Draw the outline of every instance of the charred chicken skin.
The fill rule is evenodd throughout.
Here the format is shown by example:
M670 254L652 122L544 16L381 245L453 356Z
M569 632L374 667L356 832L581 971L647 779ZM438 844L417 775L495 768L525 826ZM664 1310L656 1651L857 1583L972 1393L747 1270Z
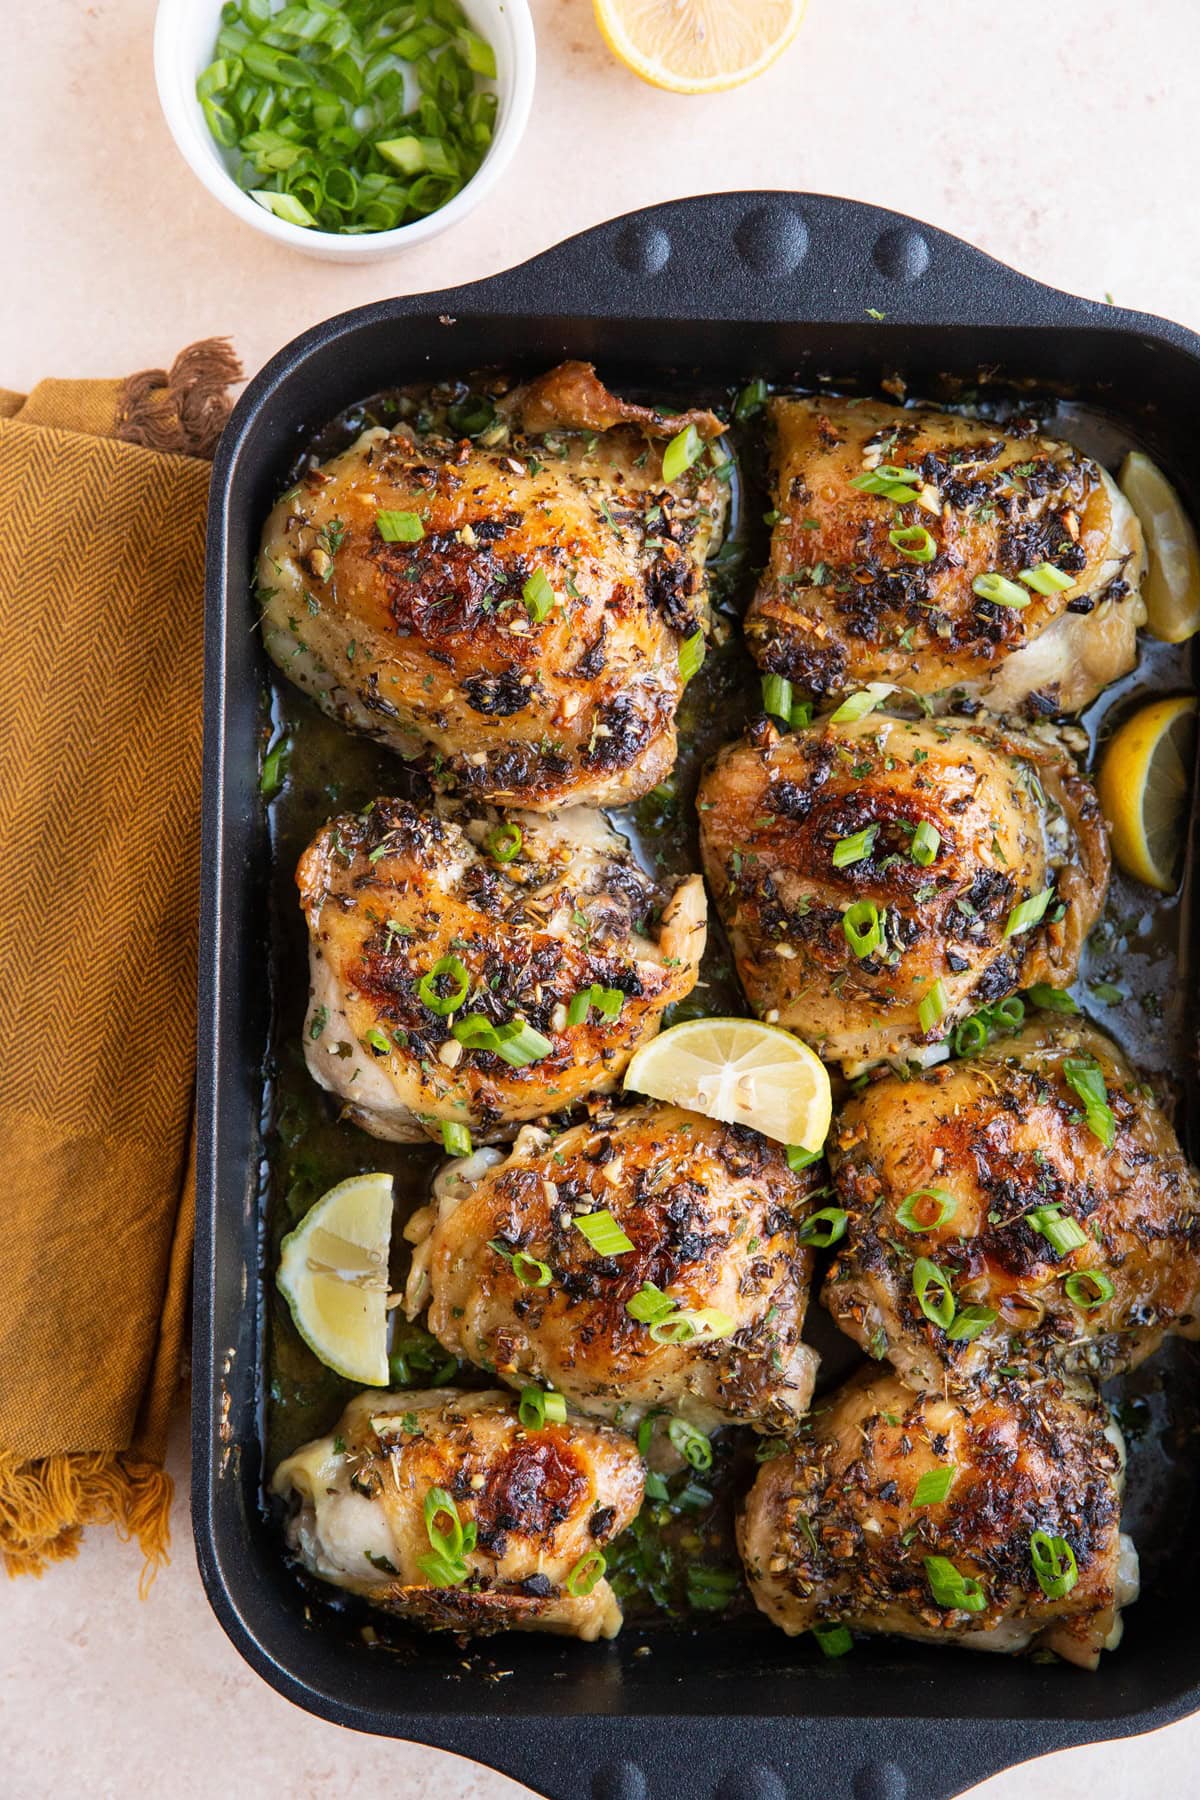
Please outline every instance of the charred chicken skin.
M615 1636L623 1621L619 1604L603 1574L603 1549L628 1525L642 1504L643 1464L631 1440L605 1427L572 1419L529 1430L520 1423L514 1397L500 1391L366 1392L353 1399L332 1433L301 1448L279 1465L271 1489L290 1508L286 1537L296 1557L315 1577L363 1596L380 1609L430 1626L477 1633L506 1629L551 1631L589 1640Z
M302 858L297 876L309 930L311 991L304 1031L305 1058L316 1081L346 1101L346 1116L376 1136L401 1141L441 1137L445 1122L493 1136L511 1135L520 1122L567 1107L615 1084L637 1046L657 1031L664 1007L691 992L705 941L706 901L698 874L665 891L652 883L598 813L579 807L559 813L445 817L398 800L380 799L359 816L344 816L324 828Z
M813 1415L812 1429L761 1469L739 1524L739 1545L754 1598L761 1609L789 1635L836 1625L1011 1653L1036 1644L1088 1669L1120 1639L1120 1609L1137 1597L1137 1553L1119 1530L1124 1452L1106 1407L1090 1389L1010 1381L961 1399L910 1391L894 1376L865 1370Z
M485 1365L516 1386L535 1380L559 1389L579 1410L631 1426L650 1409L666 1407L701 1429L732 1422L792 1428L810 1403L817 1358L801 1340L813 1255L799 1235L815 1184L814 1172L792 1173L782 1148L753 1131L712 1121L676 1107L645 1105L550 1138L532 1130L522 1134L508 1160L443 1185L432 1207L409 1227L419 1242L408 1293L413 1316L429 1300L428 1327L451 1353ZM591 1230L610 1221L619 1229L611 1254ZM660 1297L654 1312L641 1306L648 1293Z
M1056 740L1009 733L993 723L963 718L907 721L877 711L840 724L832 717L781 737L765 720L717 756L698 792L704 868L731 941L745 995L758 1014L799 1033L827 1059L854 1068L885 1059L933 1060L943 1055L947 1034L967 1012L1035 982L1064 987L1073 979L1082 943L1102 907L1109 871L1107 840L1094 791Z
M462 795L543 810L572 803L609 804L635 799L668 775L676 756L675 712L685 683L678 654L684 641L707 628L704 558L721 529L725 491L707 451L670 481L662 475L665 442L690 426L700 441L724 429L710 412L666 415L615 399L586 364L570 363L500 400L493 425L477 437L417 433L407 425L366 430L348 451L308 473L276 506L265 526L258 572L265 646L280 668L332 716L411 758L428 749L434 774Z
M887 1356L912 1386L962 1386L996 1363L1030 1374L1051 1365L1104 1378L1141 1362L1170 1331L1196 1336L1200 1264L1200 1186L1162 1112L1112 1041L1086 1023L1038 1014L1019 1034L908 1081L885 1077L845 1103L830 1135L830 1158L848 1231L824 1286L823 1299L838 1324L872 1355Z
M998 714L1023 709L1035 716L1077 711L1136 663L1136 630L1146 617L1139 589L1145 561L1140 526L1106 471L1071 445L1046 438L1027 420L1002 429L987 421L879 403L820 397L772 400L768 408L774 443L776 514L769 562L746 619L746 640L760 665L821 696L883 680L952 705L970 697ZM1003 576L1000 601L975 591L975 581Z

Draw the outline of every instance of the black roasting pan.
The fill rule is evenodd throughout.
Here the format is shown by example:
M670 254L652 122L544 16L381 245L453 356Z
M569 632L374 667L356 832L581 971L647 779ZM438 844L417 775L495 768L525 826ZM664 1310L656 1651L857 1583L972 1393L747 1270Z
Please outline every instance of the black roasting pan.
M381 388L498 363L539 368L568 355L596 360L608 381L652 384L666 369L729 381L754 375L872 389L900 374L919 395L949 376L1011 382L1080 400L1163 463L1200 517L1200 337L1176 325L1047 289L937 230L867 205L824 196L752 191L670 202L602 225L503 275L459 289L384 301L319 324L281 351L247 389L222 440L213 475L207 575L204 866L200 992L193 1509L199 1563L216 1614L246 1660L295 1703L344 1726L445 1747L497 1767L552 1800L905 1800L940 1800L1011 1764L1061 1747L1146 1731L1200 1708L1200 1528L1187 1466L1200 1452L1193 1430L1169 1429L1150 1480L1172 1481L1179 1495L1141 1547L1153 1572L1119 1649L1092 1676L1066 1666L866 1641L836 1663L750 1618L690 1631L625 1634L606 1646L507 1635L471 1652L427 1636L407 1655L369 1644L302 1592L262 1511L263 1235L260 1195L264 1057L270 1021L265 934L268 846L257 776L266 662L255 629L249 577L260 524L305 439L348 404ZM1190 1072L1195 1031L1186 1025L1177 1073Z

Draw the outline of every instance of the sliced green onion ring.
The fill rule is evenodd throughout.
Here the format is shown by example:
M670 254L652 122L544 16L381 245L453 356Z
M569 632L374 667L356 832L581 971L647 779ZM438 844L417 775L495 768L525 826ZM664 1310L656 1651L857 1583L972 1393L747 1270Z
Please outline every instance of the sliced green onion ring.
M696 675L704 662L706 651L706 641L702 627L684 639L680 645L678 653L678 665L680 677L685 685Z
M469 1156L472 1152L472 1140L470 1130L463 1124L451 1121L443 1121L441 1127L443 1146L449 1156L460 1157Z
M1030 569L1022 570L1019 575L1019 580L1033 590L1044 596L1063 591L1076 585L1075 577L1061 570L1047 560Z
M509 1262L518 1284L524 1287L541 1287L549 1285L553 1275L550 1266L523 1250L513 1251L498 1240L489 1240L488 1247Z
M576 1216L573 1220L574 1226L601 1257L608 1257L627 1253L636 1248L608 1208L599 1208L587 1214Z
M915 1260L912 1277L912 1288L921 1311L928 1320L945 1330L951 1325L955 1314L955 1299L949 1278L941 1268L929 1259L922 1257Z
M961 1309L946 1330L947 1339L954 1342L972 1342L997 1321L996 1310L980 1304L971 1304Z
M1086 1245L1089 1241L1087 1235L1073 1217L1063 1216L1058 1206L1049 1205L1031 1209L1026 1216L1028 1224L1046 1239L1058 1255L1066 1255Z
M712 1466L713 1454L709 1438L681 1417L671 1417L668 1426L668 1437L673 1447L693 1469L703 1472Z
M1096 1310L1112 1299L1115 1291L1114 1284L1109 1276L1097 1269L1076 1270L1064 1280L1064 1291L1072 1303L1084 1311Z
M935 1602L942 1607L973 1612L984 1611L987 1601L980 1584L972 1578L963 1576L951 1560L942 1556L926 1555L923 1560L929 1585Z
M598 1550L592 1549L585 1552L566 1577L565 1586L567 1593L573 1598L583 1598L589 1595L604 1576L607 1566L606 1557Z
M928 1186L909 1193L897 1209L897 1222L912 1233L926 1233L939 1229L955 1215L958 1205L956 1197L945 1188Z
M417 542L424 538L424 527L419 515L414 512L381 509L376 512L376 527L380 537L389 542Z
M843 933L854 955L861 960L884 948L885 936L883 919L876 904L868 900L861 900L851 905L842 915Z
M949 1001L944 982L940 978L927 989L918 1006L918 1019L922 1033L927 1035L934 1030L945 1016L949 1008Z
M889 531L889 542L905 559L921 564L928 563L934 559L937 553L936 543L930 532L920 524Z
M503 864L513 861L520 853L523 843L522 829L512 822L504 822L493 829L485 840L485 846L492 859Z
M567 1416L566 1400L562 1394L535 1386L526 1386L521 1391L518 1412L519 1421L527 1430L542 1430L547 1423L565 1423Z
M704 449L704 442L695 426L690 423L671 439L664 451L662 461L662 479L668 483L673 482L698 460Z
M1047 1598L1053 1600L1061 1599L1071 1592L1078 1579L1078 1568L1074 1551L1063 1537L1038 1530L1031 1534L1029 1546L1031 1562L1038 1582Z
M911 1504L915 1509L944 1503L955 1480L958 1471L954 1464L945 1464L938 1467L924 1471L920 1477L914 1490Z
M848 1216L845 1210L830 1205L811 1214L797 1226L796 1236L799 1241L820 1248L830 1247L845 1236L848 1223Z
M832 855L832 867L839 868L850 866L869 857L872 851L880 826L876 823L862 829L858 832L839 839L834 844Z
M1005 939L1024 932L1039 924L1044 916L1054 894L1054 886L1049 886L1013 907L1009 913L1004 932Z
M439 1016L446 1016L456 1011L466 999L470 985L470 977L465 966L457 956L447 955L439 959L417 984L418 997L429 1010ZM454 984L444 992L439 986L443 982Z
M927 820L920 820L915 830L909 848L910 859L919 866L928 867L935 861L941 842L941 832Z
M894 691L894 685L889 683L869 683L864 689L856 691L840 704L830 717L830 723L836 724L857 722L871 713Z
M1015 610L1023 609L1030 604L1030 597L1022 588L996 571L987 571L976 576L972 583L973 592L979 597L991 603Z

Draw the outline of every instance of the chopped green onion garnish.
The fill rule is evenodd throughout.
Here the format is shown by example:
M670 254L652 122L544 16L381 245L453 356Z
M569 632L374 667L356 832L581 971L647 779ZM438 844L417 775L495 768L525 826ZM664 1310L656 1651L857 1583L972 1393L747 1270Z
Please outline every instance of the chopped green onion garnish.
M792 684L789 680L777 674L767 674L762 677L762 690L763 710L769 715L790 724L793 701Z
M870 714L894 691L893 684L881 683L870 683L864 689L856 691L843 701L831 716L830 723L853 723Z
M485 846L490 856L496 861L504 864L514 860L521 850L523 843L523 834L520 827L510 822L506 822L497 826L485 839Z
M954 1195L941 1187L925 1187L908 1194L896 1211L897 1222L910 1232L925 1233L938 1229L956 1214L958 1202Z
M652 1324L677 1310L678 1302L651 1283L643 1282L641 1289L626 1302L625 1311L638 1322Z
M844 1209L832 1206L813 1212L798 1226L796 1234L799 1241L820 1248L826 1248L839 1241L847 1231L848 1215Z
M947 992L943 981L939 979L927 989L918 1006L918 1018L922 1033L927 1034L936 1028L947 1012L949 1004Z
M819 1160L822 1154L822 1149L812 1150L802 1146L788 1146L786 1150L786 1156L789 1168L794 1172L799 1172L807 1168Z
M417 984L417 996L429 1010L440 1016L447 1016L456 1010L466 999L471 984L467 969L457 956L448 955L441 957ZM443 982L451 984L448 988L442 987Z
M1042 890L1037 894L1021 902L1010 911L1004 931L1005 938L1025 932L1040 923L1053 896L1054 890L1052 886Z
M883 463L874 469L864 471L852 479L851 484L854 488L867 494L879 496L901 503L913 502L924 483L919 470Z
M1115 1291L1113 1281L1098 1269L1077 1270L1064 1280L1064 1290L1071 1301L1083 1311L1095 1310L1111 1299Z
M709 1438L686 1421L677 1417L672 1417L668 1426L668 1438L676 1450L693 1469L703 1472L712 1466L713 1454Z
M523 584L522 597L531 620L536 623L542 622L552 609L555 599L555 592L544 570L538 568Z
M518 1284L525 1287L541 1287L549 1285L552 1273L549 1265L522 1250L512 1251L497 1240L489 1240L488 1247L505 1259L509 1261Z
M548 1056L553 1050L553 1043L520 1018L497 1027L482 1015L470 1014L456 1021L451 1029L453 1037L467 1048L487 1050L516 1068L525 1067Z
M608 1208L600 1208L590 1213L574 1217L574 1225L598 1254L605 1257L623 1254L634 1249L634 1245Z
M857 833L837 840L834 846L832 856L832 864L834 868L843 868L870 857L880 826L876 823L864 828Z
M545 1390L536 1386L527 1386L521 1390L518 1414L520 1423L528 1429L541 1430L547 1422L562 1423L566 1421L567 1411L565 1398L561 1393Z
M316 227L318 220L295 195L256 188L247 190L252 198L282 221L306 228Z
M733 1332L736 1320L721 1309L708 1307L692 1310L677 1310L651 1324L650 1333L653 1340L660 1343L682 1344L724 1338Z
M699 629L681 642L678 654L678 667L682 681L686 684L697 674L705 659L706 645L703 629Z
M583 1598L590 1594L604 1575L607 1567L606 1559L600 1551L593 1549L587 1551L577 1562L566 1577L565 1586L567 1593L574 1598Z
M441 1128L444 1149L450 1156L461 1157L469 1156L472 1152L472 1140L470 1130L459 1122L443 1121Z
M1047 1598L1054 1600L1065 1597L1074 1587L1078 1579L1077 1561L1073 1549L1063 1537L1038 1530L1031 1535L1029 1548L1032 1565L1039 1584Z
M885 941L883 918L874 902L863 900L851 905L842 915L843 933L855 956L860 959L865 959L884 947Z
M1020 571L1019 580L1033 590L1043 595L1048 595L1065 590L1075 585L1075 577L1059 569L1050 562L1044 561L1030 569Z
M1052 987L1047 984L1036 984L1027 990L1027 997L1030 1003L1037 1008L1071 1014L1078 1014L1080 1009L1073 997L1065 990Z
M364 1042L378 1055L390 1055L393 1047L386 1035L379 1027L372 1026L364 1033Z
M744 386L738 395L733 408L733 416L738 422L752 417L762 410L767 398L768 390L766 381L761 378L757 378Z
M723 1611L729 1604L738 1586L739 1576L735 1570L713 1568L693 1563L688 1566L686 1576L687 1595L689 1606L696 1610L709 1611Z
M912 1499L912 1507L923 1507L944 1503L957 1475L957 1467L952 1464L946 1464L922 1473L915 1487Z
M424 538L424 527L420 518L415 512L405 511L377 510L376 515L376 526L381 538L389 542L416 542Z
M662 477L665 482L673 482L697 461L703 452L704 442L695 426L690 424L671 439L663 453L662 464Z
M972 1578L963 1576L950 1559L940 1556L926 1555L923 1560L930 1589L937 1604L943 1607L975 1612L982 1611L987 1606L986 1598L978 1582Z
M420 1558L417 1564L436 1587L460 1586L468 1577L469 1569L465 1559L475 1549L476 1529L474 1522L463 1528L453 1497L442 1487L432 1487L425 1496L423 1511L426 1534L431 1547L431 1554Z
M925 527L918 525L889 531L889 543L906 559L923 564L933 560L937 552L935 540Z
M1087 1244L1088 1238L1075 1219L1063 1216L1057 1206L1049 1205L1032 1209L1026 1216L1030 1227L1046 1238L1058 1255L1064 1255Z
M951 1342L972 1342L995 1323L998 1315L994 1309L978 1304L972 1304L961 1309L946 1330L946 1336Z
M619 1016L623 1007L625 996L622 990L604 987L598 983L593 983L589 988L580 990L573 996L567 1010L567 1023L573 1027L586 1021L590 1008L595 1007L604 1019L611 1022Z
M941 841L940 831L926 820L921 820L918 824L912 838L909 849L910 859L920 867L929 867L936 858Z
M282 788L286 773L286 763L291 747L291 739L284 735L268 750L262 761L260 776L260 792L264 800L269 800Z
M955 1312L955 1301L949 1278L937 1265L927 1258L917 1258L913 1268L912 1287L919 1306L925 1317L945 1330L952 1324Z
M1018 585L997 572L991 571L976 576L972 584L973 592L979 597L994 604L1018 610L1030 605L1029 595Z
M853 1650L853 1637L848 1628L840 1623L830 1625L816 1625L811 1628L812 1634L826 1657L832 1659L840 1658Z
M1068 1084L1084 1104L1086 1120L1089 1129L1107 1148L1111 1148L1115 1138L1115 1117L1109 1105L1103 1074L1098 1062L1090 1058L1066 1059L1063 1064L1063 1072Z

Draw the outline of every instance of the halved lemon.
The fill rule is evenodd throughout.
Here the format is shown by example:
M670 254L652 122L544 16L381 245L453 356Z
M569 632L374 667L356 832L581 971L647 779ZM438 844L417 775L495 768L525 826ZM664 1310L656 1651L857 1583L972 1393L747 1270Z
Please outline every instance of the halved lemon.
M386 1386L388 1380L387 1325L388 1268L393 1206L392 1177L384 1172L357 1175L333 1187L310 1209L298 1227L283 1240L276 1280L290 1307L298 1331L320 1360L340 1375L366 1385Z
M828 1133L831 1113L830 1082L824 1065L806 1044L786 1030L748 1018L697 1018L676 1024L641 1047L630 1063L624 1078L624 1088L699 1112L709 1118L749 1126L780 1142L819 1151Z
M806 0L677 0L594 0L595 18L609 50L632 72L658 88L692 94L717 92L739 85L764 72L789 45L801 24Z
M1151 459L1137 451L1126 456L1119 474L1119 485L1143 527L1149 566L1143 584L1150 633L1158 639L1172 643L1182 643L1200 629L1200 547L1195 530L1174 487Z
M1134 878L1167 894L1175 891L1175 872L1182 843L1195 750L1197 702L1195 695L1154 701L1144 706L1118 729L1102 756L1097 783L1102 807L1111 827L1113 852L1120 867Z

